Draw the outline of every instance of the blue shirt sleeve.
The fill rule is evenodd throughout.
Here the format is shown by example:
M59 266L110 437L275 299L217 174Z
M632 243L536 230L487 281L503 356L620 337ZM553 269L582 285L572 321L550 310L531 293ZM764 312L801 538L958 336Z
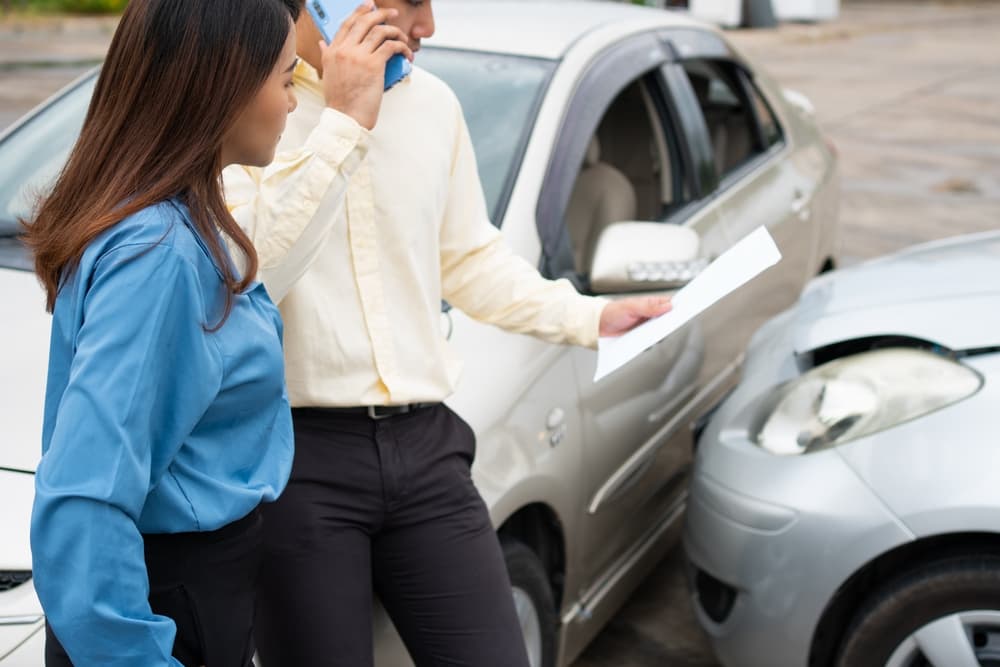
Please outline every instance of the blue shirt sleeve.
M77 286L77 306L83 313L68 370L68 377L37 472L31 532L35 588L53 630L76 666L101 665L106 667L180 665L171 656L175 633L173 620L151 613L142 537L136 525L150 489L169 475L168 466L220 388L223 359L209 332L202 285L195 267L169 244L118 247L105 253L95 264L83 287Z

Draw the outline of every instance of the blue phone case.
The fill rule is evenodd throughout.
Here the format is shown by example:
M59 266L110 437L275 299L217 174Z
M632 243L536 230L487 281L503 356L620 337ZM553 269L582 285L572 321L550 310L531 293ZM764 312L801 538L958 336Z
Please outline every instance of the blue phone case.
M360 4L360 0L307 0L305 4L307 9L326 42L330 43L342 23ZM398 54L391 57L387 63L385 71L384 89L388 90L411 72L412 68L411 63L404 57Z

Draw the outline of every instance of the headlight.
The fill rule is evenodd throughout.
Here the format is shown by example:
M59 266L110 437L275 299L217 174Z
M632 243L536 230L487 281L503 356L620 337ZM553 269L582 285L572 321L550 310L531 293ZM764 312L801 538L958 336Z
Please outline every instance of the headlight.
M769 402L759 428L755 430L754 440L767 451L781 455L801 454L838 445L881 431L955 403L976 393L982 385L982 378L973 370L945 357L921 350L903 348L871 351L829 362L780 387Z

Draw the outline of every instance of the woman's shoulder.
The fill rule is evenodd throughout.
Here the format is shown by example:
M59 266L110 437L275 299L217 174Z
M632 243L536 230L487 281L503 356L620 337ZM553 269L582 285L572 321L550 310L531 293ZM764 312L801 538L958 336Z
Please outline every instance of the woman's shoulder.
M178 226L184 227L184 213L173 202L169 200L153 204L131 214L121 220L94 240L108 251L132 245L160 244L173 245L177 242Z
M156 249L158 254L171 255L195 264L201 260L202 250L196 239L186 207L176 200L166 200L151 205L129 215L101 234L92 242L85 253L85 264L88 254L94 263L109 255L132 255Z

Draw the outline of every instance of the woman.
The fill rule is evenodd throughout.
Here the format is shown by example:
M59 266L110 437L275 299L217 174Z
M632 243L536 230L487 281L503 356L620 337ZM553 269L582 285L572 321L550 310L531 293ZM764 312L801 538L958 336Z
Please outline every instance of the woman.
M274 500L286 484L292 459L292 428L283 379L280 318L256 276L258 256L224 205L219 178L222 168L233 163L262 166L271 161L287 115L296 105L291 79L296 60L294 22L300 8L295 0L131 0L115 34L75 150L26 232L53 319L41 462L37 470L31 534L36 589L47 616L47 665L202 665L224 667L249 664L254 650L251 637L261 524L258 504ZM345 48L359 50L374 63L373 47L361 30Z

